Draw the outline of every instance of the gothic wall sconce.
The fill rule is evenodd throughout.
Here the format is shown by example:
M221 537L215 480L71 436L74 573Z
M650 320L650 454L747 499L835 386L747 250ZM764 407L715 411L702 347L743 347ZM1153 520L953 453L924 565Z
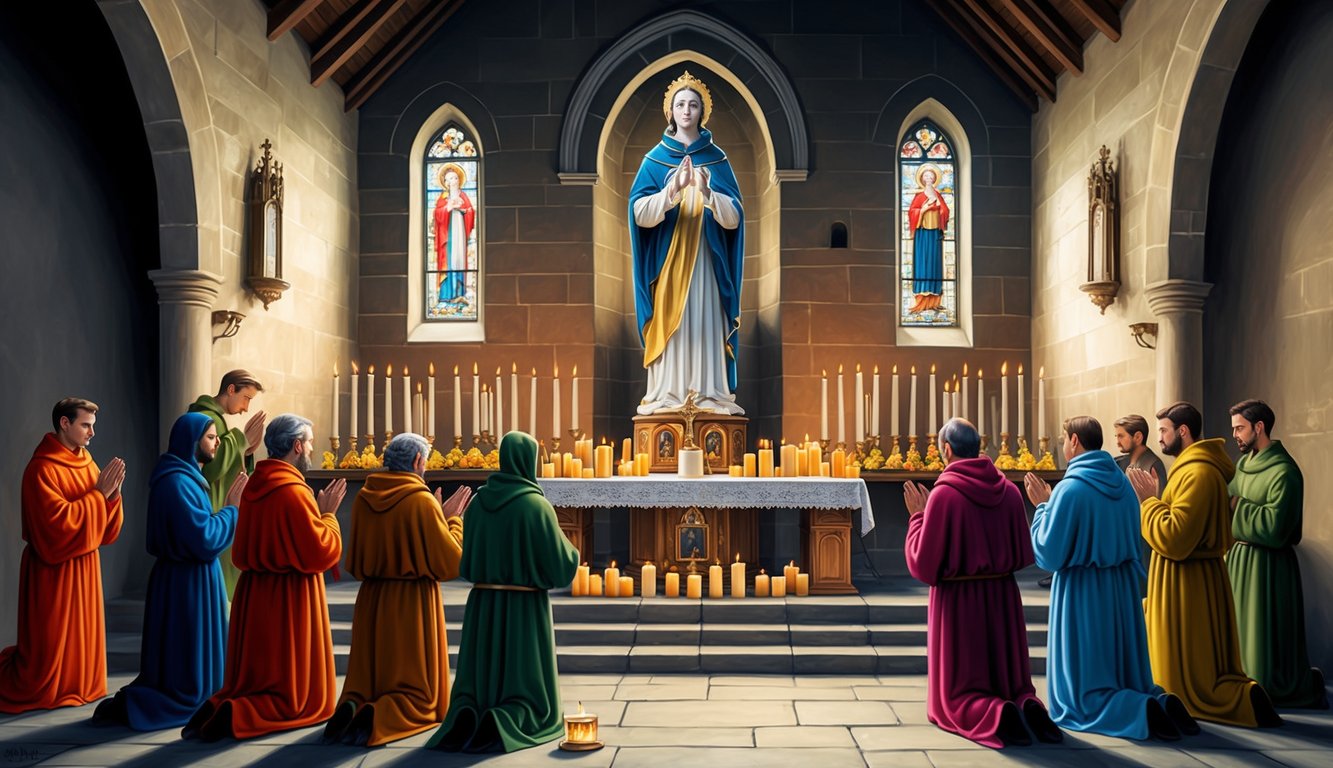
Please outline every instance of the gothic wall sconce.
M283 186L282 165L274 162L270 153L271 143L267 138L262 145L263 153L251 175L248 208L250 234L247 285L261 300L266 311L272 302L278 300L290 284L282 279L282 228Z
M222 332L212 337L214 342L220 339L234 337L238 332L245 315L233 310L218 310L213 312L211 317L213 326L222 326Z
M1089 198L1089 218L1088 281L1080 286L1104 315L1107 306L1113 303L1120 287L1119 274L1120 237L1117 173L1107 147L1103 145L1100 150L1100 160L1093 164L1088 180Z
M1143 348L1152 350L1156 348L1155 343L1148 343L1144 338L1145 335L1149 335L1156 339L1158 331L1158 324L1150 322L1131 323L1129 327L1137 345Z

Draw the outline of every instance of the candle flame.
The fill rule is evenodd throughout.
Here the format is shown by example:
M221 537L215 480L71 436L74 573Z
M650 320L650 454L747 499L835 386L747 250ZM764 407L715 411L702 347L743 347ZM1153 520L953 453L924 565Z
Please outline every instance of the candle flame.
M459 374L459 367L456 363L453 369L453 374L456 378Z
M821 373L822 377L827 378L827 370L825 369L821 369Z
M1023 366L1021 362L1020 364L1019 362L1017 371L1018 375L1022 375L1023 371Z
M402 376L407 377L410 375L409 372L408 367L404 364Z
M388 378L392 376L392 365L386 365L385 373L385 377Z
M967 377L968 375L968 364L964 362L963 371L963 377Z
M374 365L370 365L368 369L368 374L373 376L375 369Z
M858 362L856 366L856 370L859 374L861 371L861 364Z
M789 561L789 566L791 567L795 567L794 562L794 560L790 560L792 561Z
M715 557L715 563L713 564L720 566L720 559Z
M474 361L473 370L473 374L474 376L478 374L478 366L477 362Z
M336 361L332 367L333 378L338 378L338 369Z
M761 568L760 576L761 575L765 575L766 573L765 569Z
M615 560L613 560L610 567L614 569L615 568L617 567L617 564Z
M584 567L588 566L588 562L586 561L585 560L582 564Z
M1003 376L1007 376L1007 361L1003 363L1002 364L1001 371L1001 375Z
M933 362L931 366L930 372L933 376L936 372L936 366Z
M780 445L784 445L784 447L786 443L785 436L781 438Z
M983 374L982 369L978 369L977 376L977 377L979 381L983 378Z
M840 362L838 369L839 376L840 375L842 375L843 371L843 366Z
M502 371L502 367L501 366L497 366L497 370L496 375L498 379L502 374L501 371Z
M808 444L810 442L809 433L805 433L804 438L804 443Z
M578 704L578 714L582 715L585 713L584 708L584 706L581 701Z
M556 363L553 367L553 378L559 378L558 371L558 363Z
M536 369L534 366L531 370L531 375L534 379L535 378L537 374Z
M516 361L511 364L512 365L511 370L511 374L516 374L517 372L517 368Z
M738 551L735 557L735 562L739 563L739 554Z
M489 387L486 383L482 383L481 388L481 392L485 393L489 392Z
M435 372L433 362L430 362L428 368L428 377L435 377Z
M877 364L874 367L873 372L874 376L879 374L879 368Z
M417 393L420 394L422 393L422 384L419 380L416 385L417 389Z
M1044 366L1042 366L1039 371L1039 378L1044 378Z
M577 365L573 365L571 373L571 378L577 378Z
M943 390L945 394L948 394L950 390L950 381L946 379L943 386Z
M356 362L351 360L351 366L353 375L359 374L359 370Z
M916 369L915 365L912 365L910 371L911 375L915 376L916 374Z
M607 443L607 437L603 436L601 443L602 445L606 445Z

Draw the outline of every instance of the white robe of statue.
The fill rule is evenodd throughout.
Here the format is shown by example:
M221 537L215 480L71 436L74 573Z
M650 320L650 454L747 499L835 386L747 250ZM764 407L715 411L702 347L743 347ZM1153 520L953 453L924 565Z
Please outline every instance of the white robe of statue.
M646 415L683 406L689 390L698 392L695 403L701 409L736 415L744 414L728 384L724 342L729 324L723 313L713 263L714 258L706 238L702 236L679 329L668 340L662 354L648 366L646 394L637 409L638 414ZM633 206L637 226L648 228L661 224L671 204L669 178L666 187L657 193L638 199ZM741 223L733 198L712 190L710 207L716 222L725 229L736 229Z

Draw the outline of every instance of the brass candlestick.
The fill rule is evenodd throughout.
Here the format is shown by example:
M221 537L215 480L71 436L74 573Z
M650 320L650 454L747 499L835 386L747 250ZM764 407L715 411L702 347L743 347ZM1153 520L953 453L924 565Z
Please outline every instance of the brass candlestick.
M432 433L427 436L428 443L431 449L434 450L434 443L435 437Z
M373 435L369 433L364 436L365 444L366 446L371 448L373 453L374 448Z
M383 445L384 448L387 448L388 443L390 442L394 434L392 431L386 430ZM382 454L383 449L382 447L381 452Z
M1043 457L1049 453L1048 447L1049 441L1049 437L1044 436L1039 438L1039 444L1041 453Z
M476 448L480 451L480 444L482 439L482 435L478 433L474 433L472 437L472 447Z
M340 447L339 436L332 436L329 438L331 446L331 452L337 457Z
M462 435L455 435L454 440L453 449L458 449L461 453L462 442L463 438Z
M551 453L556 454L560 452L560 447L561 439L558 434L552 438L551 443Z
M351 453L357 453L358 449L358 439L355 435L349 436L349 445Z

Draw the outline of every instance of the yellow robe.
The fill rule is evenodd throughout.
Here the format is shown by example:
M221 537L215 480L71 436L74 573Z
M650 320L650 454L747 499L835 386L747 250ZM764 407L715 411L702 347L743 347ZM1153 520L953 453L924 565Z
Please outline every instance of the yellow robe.
M1180 453L1160 498L1152 497L1141 503L1142 534L1152 550L1145 607L1150 660L1155 683L1181 699L1195 718L1221 723L1254 727L1258 724L1251 700L1251 687L1257 684L1243 672L1231 588L1223 556L1232 543L1228 483L1234 474L1234 465L1224 451L1224 440L1217 438L1194 442Z
M418 475L405 472L382 472L370 475L354 501L348 570L361 582L354 611L349 665L338 707L345 701L374 705L374 720L368 746L378 746L434 727L444 720L449 701L448 654L444 616L438 582L456 578L462 552L463 526L461 516L445 520L440 504Z

